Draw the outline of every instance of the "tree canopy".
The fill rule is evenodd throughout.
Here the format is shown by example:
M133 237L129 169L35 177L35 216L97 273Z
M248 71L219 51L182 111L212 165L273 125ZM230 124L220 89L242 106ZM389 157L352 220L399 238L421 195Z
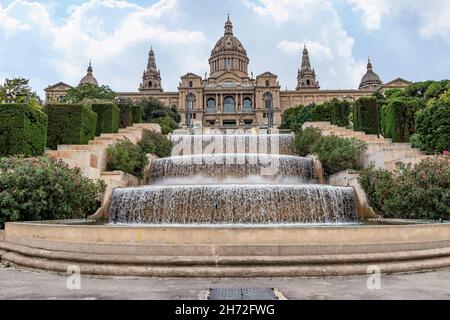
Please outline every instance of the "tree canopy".
M98 86L90 84L82 84L82 85L70 89L67 93L62 102L69 103L78 103L86 99L93 100L114 100L117 95L110 87L106 86Z
M28 103L33 107L39 109L41 106L41 101L39 97L36 92L32 90L28 79L20 78L14 78L12 79L6 79L3 85L0 85L0 103Z

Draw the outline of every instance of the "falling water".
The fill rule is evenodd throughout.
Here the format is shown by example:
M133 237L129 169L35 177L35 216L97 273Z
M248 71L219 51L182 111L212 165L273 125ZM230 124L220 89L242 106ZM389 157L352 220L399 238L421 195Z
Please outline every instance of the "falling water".
M279 183L285 178L297 178L297 183L308 183L315 182L314 177L313 160L308 158L280 155L258 154L214 154L210 155L204 155L182 156L158 159L151 162L150 171L150 179L153 184L160 184L169 178L202 177L216 178L213 181L224 183L225 182L240 181L245 182L247 177L252 177L250 181L256 181L253 177L260 176L265 183L275 182Z
M215 134L211 135L172 135L171 139L175 146L173 154L174 155L217 154L249 153L294 155L292 146L294 137L292 134L261 134L257 135L247 134Z
M263 134L257 135L245 134L225 135L175 135L171 138L175 145L172 157L154 160L151 164L150 173L151 185L145 187L116 189L112 197L110 223L181 224L267 224L320 223L332 224L353 222L357 220L353 188L316 185L312 159L292 156L293 134Z
M211 223L224 224L255 224L284 223L344 223L354 221L356 217L353 189L318 185L186 185L182 186L149 186L137 188L117 189L114 193L111 209L111 222L118 223L171 224Z

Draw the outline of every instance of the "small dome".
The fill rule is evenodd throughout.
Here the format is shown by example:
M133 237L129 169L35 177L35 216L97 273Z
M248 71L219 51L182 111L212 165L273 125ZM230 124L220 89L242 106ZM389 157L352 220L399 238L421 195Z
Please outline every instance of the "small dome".
M374 87L379 86L383 83L378 75L373 70L372 63L371 65L370 59L369 59L367 67L367 71L366 73L361 80L360 87L358 88L363 89L371 89Z
M83 77L80 81L79 85L88 84L98 86L98 82L94 76L93 75L93 69L91 63L89 63L89 66L87 70L87 75Z

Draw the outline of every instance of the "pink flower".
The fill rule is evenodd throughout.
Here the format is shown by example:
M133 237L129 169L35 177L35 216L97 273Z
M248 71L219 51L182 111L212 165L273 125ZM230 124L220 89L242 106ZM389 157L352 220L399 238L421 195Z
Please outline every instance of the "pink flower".
M448 150L444 150L443 153L444 155L448 155L449 153L449 151Z

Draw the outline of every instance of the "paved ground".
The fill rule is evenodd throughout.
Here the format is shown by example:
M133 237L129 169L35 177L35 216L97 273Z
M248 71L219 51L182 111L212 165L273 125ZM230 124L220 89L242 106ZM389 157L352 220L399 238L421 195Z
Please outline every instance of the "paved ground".
M7 299L167 299L171 300L184 299L201 299L209 288L228 287L266 288L270 287L279 289L288 299L450 299L450 269L425 273L381 276L381 290L368 290L367 285L367 277L363 276L317 279L282 278L266 279L262 278L246 279L168 279L152 278L144 279L122 278L89 278L81 277L81 290L69 290L66 285L67 277L43 273L37 273L17 270L12 268L0 268L0 300Z

